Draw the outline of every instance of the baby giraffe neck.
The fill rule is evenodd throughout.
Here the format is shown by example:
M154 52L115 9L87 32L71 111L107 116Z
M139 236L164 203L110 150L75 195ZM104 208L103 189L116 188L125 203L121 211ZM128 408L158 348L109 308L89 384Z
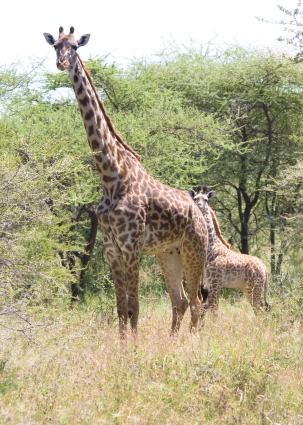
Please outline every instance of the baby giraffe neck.
M229 244L225 241L222 235L215 215L213 211L208 205L207 208L202 210L203 215L206 222L208 233L208 243L207 262L210 262L219 255L224 255L228 252L229 248ZM217 222L215 226L214 220Z
M212 218L209 208L208 208L206 212L203 214L206 222L208 233L208 255L211 253L214 247L215 243L219 240L216 233Z

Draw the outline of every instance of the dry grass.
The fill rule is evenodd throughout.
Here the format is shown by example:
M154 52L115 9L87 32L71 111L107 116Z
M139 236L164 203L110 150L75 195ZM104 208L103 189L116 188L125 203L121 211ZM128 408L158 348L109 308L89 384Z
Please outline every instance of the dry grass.
M164 300L145 305L141 308L138 345L136 350L130 341L124 350L120 346L116 322L90 311L77 310L60 313L56 318L48 317L49 325L36 330L32 341L18 335L5 340L0 349L0 423L19 424L220 424L280 424L303 425L303 371L302 352L303 344L302 323L276 308L272 313L256 318L247 304L243 300L233 306L223 301L217 321L207 318L204 328L194 335L188 332L188 312L179 337L173 340L168 337L170 314L168 303Z

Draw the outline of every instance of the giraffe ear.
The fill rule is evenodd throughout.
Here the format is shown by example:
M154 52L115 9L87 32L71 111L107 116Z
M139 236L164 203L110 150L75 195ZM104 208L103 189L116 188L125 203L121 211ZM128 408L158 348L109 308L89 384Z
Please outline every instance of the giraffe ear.
M56 41L52 35L48 33L45 33L43 34L48 44L53 45L54 45L55 41Z
M78 47L79 47L83 46L87 44L90 38L90 34L86 34L82 36L81 36L79 40L78 41Z
M209 191L207 194L208 199L209 199L215 196L215 192L213 191Z
M197 195L198 194L201 192L202 188L202 186L201 185L197 185L193 187L193 189Z
M201 186L201 189L204 194L206 194L210 192L210 189L208 185L205 185Z
M192 199L194 199L196 194L194 190L190 189L192 190L188 190L188 193Z

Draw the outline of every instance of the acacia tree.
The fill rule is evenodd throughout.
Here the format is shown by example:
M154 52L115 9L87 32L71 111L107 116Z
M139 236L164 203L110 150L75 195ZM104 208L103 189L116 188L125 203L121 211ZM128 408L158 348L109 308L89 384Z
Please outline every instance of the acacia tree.
M287 35L279 37L279 41L285 42L289 45L293 46L297 52L294 58L296 62L302 62L303 46L303 15L302 0L297 0L297 4L293 9L280 5L278 7L282 13L284 17L281 21L273 23L283 25L284 33Z
M303 221L303 163L301 159L294 165L284 170L276 181L266 188L266 200L269 193L271 196L271 201L270 205L275 207L274 225L271 231L275 230L270 236L274 238L272 246L276 246L276 250L272 251L271 262L272 260L272 269L274 276L281 277L282 273L282 263L285 255L292 250L292 259L293 266L298 266L302 255L301 232ZM276 228L278 231L279 239L279 243L275 243L276 234ZM266 202L267 209L269 204Z
M277 256L277 235L283 231L279 217L283 209L280 198L275 191L269 192L264 197L264 187L278 179L287 168L293 166L302 155L302 123L301 119L302 101L301 87L302 87L302 70L294 65L290 60L273 57L251 59L247 60L245 76L242 80L242 93L232 93L233 108L232 113L235 126L235 135L244 150L238 156L238 173L237 184L233 181L226 181L227 185L235 188L240 225L238 230L241 238L241 252L249 253L248 239L250 234L258 232L262 222L256 209L260 203L259 209L264 203L269 227L269 237L271 253L271 270L273 275L281 272L282 256ZM253 213L257 213L254 228L250 224ZM236 73L241 82L241 77L234 68L232 72ZM238 63L240 73L244 71Z
M294 235L293 230L297 228L295 223L300 220L300 211L302 210L301 193L302 179L300 178L302 174L301 158L302 148L299 151L298 163L293 166L293 162L289 163L289 167L285 169L281 176L277 176L275 164L272 164L272 185L268 186L268 190L266 193L266 211L270 221L271 264L271 268L273 276L281 276L282 270L282 260L288 249L292 246L291 239L297 242L297 239ZM301 67L303 46L303 22L302 18L303 14L302 4L302 0L297 0L297 3L293 9L280 5L277 6L283 14L283 19L273 22L263 19L261 21L283 26L284 35L279 38L279 41L283 42L293 47L294 55L293 61L299 68ZM289 91L301 92L301 86L299 82L289 86ZM280 234L279 241L280 246L276 250L276 239L277 229ZM300 138L300 131L293 137ZM296 175L297 182L294 181L294 175ZM289 186L289 182L293 182L292 187ZM292 220L289 218L293 214ZM282 192L285 188L285 193Z
M206 58L196 54L183 55L168 61L162 71L162 83L183 95L187 102L204 113L210 113L222 122L228 123L232 149L223 149L219 145L216 153L208 156L209 169L196 176L217 187L219 203L222 211L232 227L234 236L238 240L241 252L249 253L249 241L252 237L257 236L266 225L264 206L265 196L263 189L281 174L284 169L294 164L302 154L302 121L301 123L303 73L300 67L296 67L291 60L268 53L249 52L236 48L214 58ZM275 250L274 235L276 231L274 214L275 208L274 194L267 194L267 206L273 259Z
M94 176L91 165L92 161L82 142L82 124L78 116L78 112L73 105L47 100L44 93L32 84L32 78L25 78L14 70L6 70L0 76L0 84L3 107L0 119L0 263L0 306L8 311L16 309L18 305L30 305L68 300L71 286L73 295L83 279L82 266L87 264L95 235L90 235L88 222L92 221L91 212L87 206L96 202L99 197L99 187ZM71 253L76 253L73 268L65 266L71 257Z

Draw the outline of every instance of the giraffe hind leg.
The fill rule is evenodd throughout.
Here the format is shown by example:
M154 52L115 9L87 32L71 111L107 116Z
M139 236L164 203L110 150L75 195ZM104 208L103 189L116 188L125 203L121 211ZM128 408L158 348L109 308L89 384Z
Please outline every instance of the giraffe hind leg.
M262 288L260 284L255 282L247 285L245 289L243 291L246 297L250 303L254 310L255 314L260 312L263 308L262 295Z
M172 305L172 319L171 334L176 334L179 330L182 319L185 313L189 303L183 287L182 280L183 273L181 259L180 254L174 249L157 255L165 280L165 281Z
M201 291L201 287L200 287L204 270L205 253L197 249L195 245L189 244L184 243L182 247L181 253L182 257L182 262L186 283L187 292L189 297L189 301L191 314L191 329L196 328L200 317L204 316L204 307L202 304L200 297Z

